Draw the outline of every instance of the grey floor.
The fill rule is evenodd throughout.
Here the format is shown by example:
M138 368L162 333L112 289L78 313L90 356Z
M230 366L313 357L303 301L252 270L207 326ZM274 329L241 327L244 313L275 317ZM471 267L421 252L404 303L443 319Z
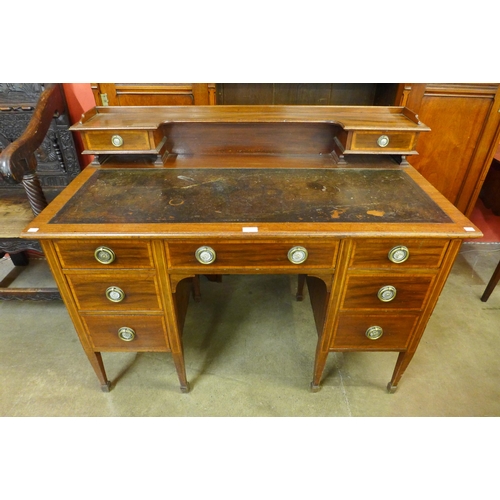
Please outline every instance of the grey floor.
M354 416L369 417L402 416L500 416L500 285L485 304L479 299L500 257L500 244L464 243L415 356L394 394L387 394L385 387L391 376L397 353L331 353L327 362L321 392L309 392L315 348L316 334L308 296L302 303L294 300L296 276L224 276L222 284L202 280L202 302L191 301L184 330L185 356L192 391L186 395L180 392L172 359L168 353L103 353L104 364L113 387L110 393L103 393L82 349L63 302L0 301L0 416L188 416L309 417ZM29 272L23 272L12 285L47 286L53 280L43 260L32 260ZM1 259L0 278L13 267L9 259Z

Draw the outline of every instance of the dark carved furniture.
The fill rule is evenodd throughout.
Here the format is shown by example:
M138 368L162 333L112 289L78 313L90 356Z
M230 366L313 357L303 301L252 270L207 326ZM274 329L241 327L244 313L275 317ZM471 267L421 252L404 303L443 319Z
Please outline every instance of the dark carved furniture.
M415 352L464 238L481 237L480 231L403 159L414 154L419 135L430 129L404 107L296 106L220 106L120 107L99 107L86 114L72 129L81 134L87 154L107 155L100 166L88 166L76 180L22 232L23 238L40 240L82 345L104 391L110 388L100 352L112 351L144 351L171 352L182 391L189 391L185 366L182 335L192 278L199 274L290 274L305 277L318 334L311 389L318 391L328 354L334 351L395 351L400 354L388 388L393 393ZM160 143L165 149L160 167L157 152Z
M1 219L0 240L0 255L9 254L15 266L28 266L27 250L42 252L39 242L20 239L19 235L22 229L81 171L69 126L63 92L60 85L26 84L0 84L0 215ZM8 286L20 271L16 268L0 283L0 300L17 299L46 300L61 298L56 288L14 288Z

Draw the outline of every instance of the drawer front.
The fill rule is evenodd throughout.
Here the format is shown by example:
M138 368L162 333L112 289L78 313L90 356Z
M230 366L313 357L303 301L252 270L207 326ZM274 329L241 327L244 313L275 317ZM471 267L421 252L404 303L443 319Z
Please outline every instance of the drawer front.
M352 275L347 278L346 290L341 309L383 309L387 310L396 309L407 309L418 310L422 309L431 290L431 286L434 280L434 276L424 275ZM381 294L386 301L379 298L379 294ZM395 297L389 301L391 294ZM392 286L394 290L387 288Z
M56 247L61 263L62 268L69 269L100 269L104 271L110 269L123 269L130 268L137 269L154 267L150 242L146 240L103 240L60 240L56 242ZM99 247L104 247L112 251L114 255L114 260L107 264L103 264L96 259L95 252ZM107 250L104 254L105 258L109 257Z
M307 242L278 242L272 243L254 242L248 243L236 242L232 243L222 242L199 241L197 242L175 243L168 243L169 267L173 269L181 269L185 268L198 269L204 272L208 271L212 268L217 269L245 268L254 269L270 268L279 269L298 270L308 268L320 268L331 269L334 265L338 247L338 240L327 243ZM201 264L196 257L197 250L203 247L210 247L215 253L215 260L210 264ZM290 250L299 247L307 249L307 259L302 263L295 264L291 262L288 257ZM302 250L298 250L297 257L303 256Z
M144 272L139 275L122 273L94 274L90 273L82 274L67 274L66 277L72 290L78 308L82 311L109 311L124 312L137 310L146 311L161 311L158 286L154 272Z
M379 314L357 315L341 314L339 318L336 334L329 349L378 350L405 349L408 345L409 340L419 318L419 315L407 315ZM373 339L366 336L368 330ZM381 333L380 338L376 337Z
M387 132L374 131L376 132L354 132L352 136L351 145L351 151L372 151L380 153L383 152L396 152L411 151L414 149L416 136L415 133L385 131Z
M82 319L86 327L92 343L96 351L129 351L133 352L146 351L170 351L166 334L166 328L163 316L129 315L82 315ZM119 336L119 330L125 328L133 330L134 336L131 341L122 340ZM127 330L128 337L125 338L131 338Z
M152 149L150 144L148 131L134 131L120 130L112 131L108 131L85 132L86 147L90 150L101 151L142 151Z
M439 268L448 246L449 240L439 239L403 239L371 239L355 240L353 253L350 264L350 268L391 268L395 269L418 268ZM389 255L392 251L397 252L397 249L402 249L400 255L404 259L404 252L408 251L408 256L405 261L397 262L391 262Z

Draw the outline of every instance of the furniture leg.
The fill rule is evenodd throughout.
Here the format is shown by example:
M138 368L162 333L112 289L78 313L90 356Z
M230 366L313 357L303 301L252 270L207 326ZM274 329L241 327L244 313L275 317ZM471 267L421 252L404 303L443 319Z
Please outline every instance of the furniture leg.
M489 281L485 290L480 300L484 302L486 302L500 279L500 262L499 262L492 276Z
M311 392L318 392L321 388L320 383L321 379L329 352L328 349L324 350L321 347L321 342L319 342L318 347L316 353L314 366L313 379L310 385Z
M190 387L186 374L184 356L182 349L178 352L173 352L172 350L172 355L176 369L180 384L180 389L182 393L187 393L190 391Z
M201 300L200 275L195 275L193 278L192 282L193 290L193 297L195 302L200 302Z
M101 385L102 392L109 392L111 387L111 383L107 378L101 354L100 352L97 352L85 350L85 352L90 362Z
M28 257L26 253L24 252L18 252L20 253L13 254L9 254L11 258L12 262L15 266L27 266L29 263Z
M302 301L303 299L303 293L304 287L306 280L307 275L303 274L299 274L298 277L298 284L296 296L296 300L298 301Z
M413 357L415 352L410 352L406 351L404 352L400 352L398 357L391 381L387 384L387 389L389 393L393 393L397 390L397 385Z

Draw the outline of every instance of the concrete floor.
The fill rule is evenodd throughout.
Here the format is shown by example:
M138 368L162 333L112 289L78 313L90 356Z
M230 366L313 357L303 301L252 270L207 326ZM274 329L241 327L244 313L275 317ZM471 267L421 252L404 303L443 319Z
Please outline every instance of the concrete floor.
M388 394L385 389L394 368L397 353L331 353L324 373L322 390L316 394L309 391L315 348L316 334L308 296L301 303L294 300L296 276L223 276L223 283L211 283L202 278L202 302L190 303L184 333L187 373L192 389L187 395L179 391L176 373L169 353L103 353L104 364L113 387L110 393L103 393L82 349L63 302L0 301L0 416L260 416L324 416L500 416L500 285L485 304L479 299L500 257L500 244L464 243L454 267L418 349L395 394ZM32 260L29 272L24 271L11 286L23 286L22 280L29 280L29 286L46 286L53 281L44 261ZM0 263L0 278L11 269L10 259L2 259Z

